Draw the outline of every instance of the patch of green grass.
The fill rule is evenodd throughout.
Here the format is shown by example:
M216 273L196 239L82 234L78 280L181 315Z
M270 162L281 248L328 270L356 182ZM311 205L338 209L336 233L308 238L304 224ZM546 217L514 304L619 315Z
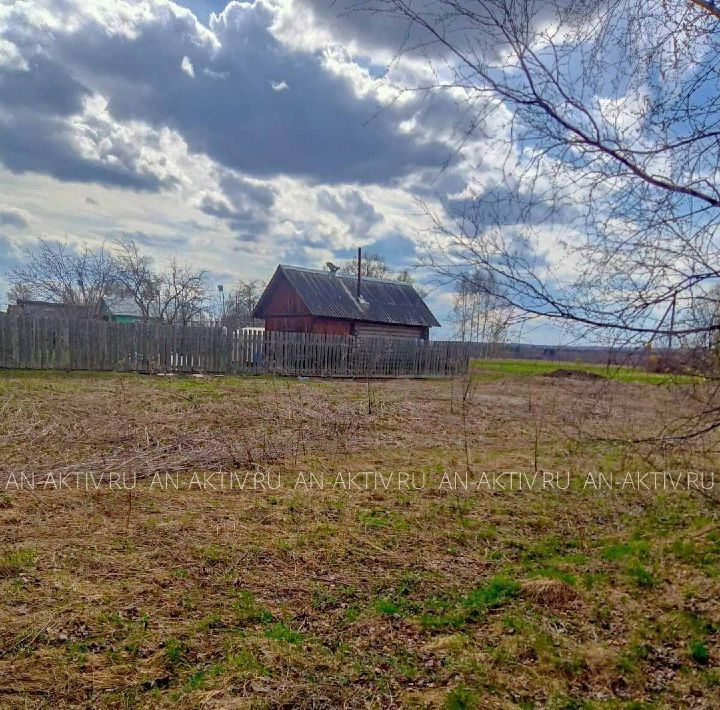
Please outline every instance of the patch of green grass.
M690 375L671 375L663 373L654 373L630 367L557 361L510 359L496 359L490 360L473 360L474 375L477 379L488 380L498 380L508 377L529 377L547 374L559 369L593 373L612 379L624 382L644 383L658 385L677 383L682 384L697 382L701 378Z
M349 623L353 623L359 618L360 614L360 610L355 606L350 606L346 608L344 616L345 620Z
M358 591L352 586L342 586L338 588L332 588L323 584L317 584L313 586L311 593L311 603L314 610L319 611L332 609L355 598Z
M420 623L425 630L438 630L454 628L459 628L468 623L474 622L484 617L486 613L507 603L518 596L521 585L507 577L499 576L493 578L486 584L471 591L458 600L435 598L430 599L426 605L426 610L420 617Z
M375 603L375 608L381 615L392 616L400 615L401 611L401 606L397 603L390 599L382 598Z
M298 644L302 642L304 638L303 634L295 631L283 623L276 623L265 630L265 637L271 639L292 644Z
M606 545L602 551L602 558L609 561L618 561L629 557L633 557L643 561L648 558L648 544L644 541L630 541L628 542L619 542Z
M468 594L463 602L464 606L472 611L491 609L497 607L514 598L518 595L520 586L517 582L506 577L495 577L485 585L472 591Z
M198 553L201 559L207 564L211 566L226 564L229 560L229 551L225 548L216 544L211 544L198 549Z
M173 638L168 638L165 643L165 654L167 659L171 665L176 665L182 662L184 654L184 646L180 640Z
M422 606L419 602L412 598L413 593L420 581L419 576L412 574L404 574L400 578L394 588L385 594L376 601L374 606L377 612L386 616L409 616L419 612Z
M449 691L445 699L443 706L446 710L470 710L478 707L478 699L475 693L465 686L459 686Z
M204 685L206 677L206 671L202 670L194 673L189 677L186 683L186 689L190 692L202 688Z
M621 654L618 660L618 670L626 674L635 673L638 669L638 665L649 656L651 649L647 644L641 643L632 643L628 649Z
M632 581L638 586L644 588L652 588L656 586L657 582L652 574L643 566L639 564L635 564L627 567L626 572Z
M577 541L573 539L565 539L558 536L549 536L530 546L525 549L521 556L525 561L541 561L559 557L563 557L567 555L568 551L576 549L578 545Z
M233 604L233 608L240 623L271 623L274 619L271 612L257 602L251 592L243 590L237 593L237 597Z
M718 563L720 556L720 550L718 545L713 543L707 544L697 541L690 540L686 541L682 540L675 540L669 547L671 554L684 563L701 569L708 574L716 577L720 572Z
M11 550L0 556L0 578L16 576L25 570L34 565L37 559L37 554L35 550L30 548L23 548L25 549Z
M720 669L714 668L706 671L702 676L705 683L708 687L713 688L720 688Z
M227 658L225 664L225 668L229 671L245 675L262 676L267 676L272 675L270 671L265 665L261 663L256 654L250 648L241 648L230 654Z
M369 511L358 511L358 519L361 524L366 527L383 527L389 525L391 522L391 517L387 511L380 509L373 509Z
M695 640L690 643L689 648L690 656L694 662L700 665L708 665L710 658L709 648L701 641Z

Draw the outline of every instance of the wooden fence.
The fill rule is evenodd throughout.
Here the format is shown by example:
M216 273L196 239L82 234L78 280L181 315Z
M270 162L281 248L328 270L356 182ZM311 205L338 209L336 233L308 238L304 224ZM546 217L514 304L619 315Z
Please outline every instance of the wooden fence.
M477 346L469 343L288 333L253 332L228 333L225 329L214 327L178 326L153 323L122 324L96 320L42 318L0 314L0 368L196 373L275 373L279 374L338 377L408 377L446 376L465 372Z

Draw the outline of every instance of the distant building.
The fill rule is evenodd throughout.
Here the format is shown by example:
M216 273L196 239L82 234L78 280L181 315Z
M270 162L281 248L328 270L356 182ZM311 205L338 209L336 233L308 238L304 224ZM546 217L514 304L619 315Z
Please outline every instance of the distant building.
M253 315L264 320L266 330L308 333L429 339L429 328L440 325L411 283L365 277L359 278L330 272L279 265L257 305Z
M119 297L105 296L101 299L100 308L100 314L103 319L111 322L128 323L142 322L145 318L140 307L133 298L127 297ZM150 310L151 320L157 320L157 306L152 304Z
M46 318L77 319L88 319L93 317L93 309L89 306L49 302L36 300L18 299L16 303L9 305L7 311L9 315L22 316L30 316Z

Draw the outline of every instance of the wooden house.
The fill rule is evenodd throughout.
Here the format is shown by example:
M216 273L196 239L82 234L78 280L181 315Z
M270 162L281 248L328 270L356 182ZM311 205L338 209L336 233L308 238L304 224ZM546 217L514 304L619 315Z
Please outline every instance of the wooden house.
M273 276L255 308L254 317L264 319L266 331L300 332L304 333L429 339L429 328L440 325L411 283L365 277L344 275L332 272L280 265Z
M150 318L145 318L142 310L133 298L129 297L117 297L105 296L101 299L100 306L101 317L105 320L113 322L126 323L136 323L140 322L158 320L158 308L156 303L150 303Z
M16 303L8 306L7 312L9 315L22 316L32 316L44 318L71 319L88 319L93 317L93 310L90 306L23 299L17 299Z

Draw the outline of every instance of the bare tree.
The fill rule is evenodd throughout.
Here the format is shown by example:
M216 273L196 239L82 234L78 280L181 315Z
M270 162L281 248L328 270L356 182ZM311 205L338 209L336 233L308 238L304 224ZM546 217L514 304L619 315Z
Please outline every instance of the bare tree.
M209 300L209 292L206 272L193 270L190 266L179 264L177 258L173 257L170 261L167 270L160 276L158 297L160 318L165 322L183 325L188 325L195 321L204 319L208 312Z
M265 287L265 282L256 279L246 280L239 279L231 291L225 293L225 298L215 299L213 313L214 319L232 331L249 326L262 326L263 320L254 318L254 311L258 301Z
M86 245L76 250L66 243L51 241L40 238L34 246L25 249L26 264L12 269L8 276L11 287L10 296L14 298L32 298L75 306L87 306L95 315L99 315L101 298L105 295L116 281L116 266L111 254L103 246L94 249Z
M716 343L720 320L714 316L713 294L720 280L720 190L717 179L720 160L720 8L704 0L596 0L433 0L361 0L360 8L406 25L397 63L409 54L426 62L429 69L415 85L397 87L400 92L420 92L426 106L442 100L458 108L446 132L457 140L445 170L461 163L467 182L462 199L439 197L435 203L424 203L431 222L427 263L444 279L458 282L470 274L492 274L491 294L529 317L569 325L577 335L646 348ZM719 387L698 387L693 418L682 412L658 434L665 444L694 440L720 428Z
M26 283L19 283L14 285L8 290L7 297L9 302L17 302L21 300L32 300L36 294L32 286L31 286Z
M428 290L419 285L413 276L409 268L405 267L395 272L380 253L369 253L363 256L361 263L361 275L365 277L395 280L413 285L421 298L425 298L428 294ZM353 259L344 262L340 269L340 273L350 275L357 275L357 261Z
M458 153L478 168L479 179L470 176L466 200L449 202L431 214L436 251L428 261L442 274L457 280L469 271L492 272L498 296L532 316L573 323L578 327L637 341L672 338L677 342L704 330L718 331L719 323L699 325L690 321L696 299L703 298L720 276L717 233L720 222L720 192L717 185L720 127L719 69L716 60L720 46L720 12L714 4L697 0L567 2L563 0L435 0L368 0L362 7L376 13L387 13L410 25L400 54L414 53L428 61L433 79L401 90L419 91L458 103L460 120L455 127ZM493 149L494 166L477 159Z
M387 263L382 255L377 253L370 253L362 255L361 264L361 275L365 277L387 279L393 278L393 271ZM354 258L344 262L340 268L340 272L344 274L353 275L357 275L357 262Z
M236 318L239 326L244 325L258 324L261 322L254 318L254 311L265 287L265 283L260 280L239 280L235 286L233 294L234 301L233 306L233 314Z
M513 313L504 300L497 297L493 291L490 276L473 273L457 281L453 301L453 306L448 318L455 329L455 337L462 341L481 343L483 347L479 357L491 357L497 353L500 346L506 341L511 323ZM482 284L482 289L477 285Z
M123 291L134 300L141 312L144 320L159 316L159 298L161 294L161 288L162 276L154 271L152 258L141 253L133 239L123 239L118 242L114 257L116 266L117 282Z
M408 268L406 267L397 272L394 276L396 280L404 283L408 283L414 286L415 289L421 298L425 298L429 293L428 289L419 285L417 281Z

